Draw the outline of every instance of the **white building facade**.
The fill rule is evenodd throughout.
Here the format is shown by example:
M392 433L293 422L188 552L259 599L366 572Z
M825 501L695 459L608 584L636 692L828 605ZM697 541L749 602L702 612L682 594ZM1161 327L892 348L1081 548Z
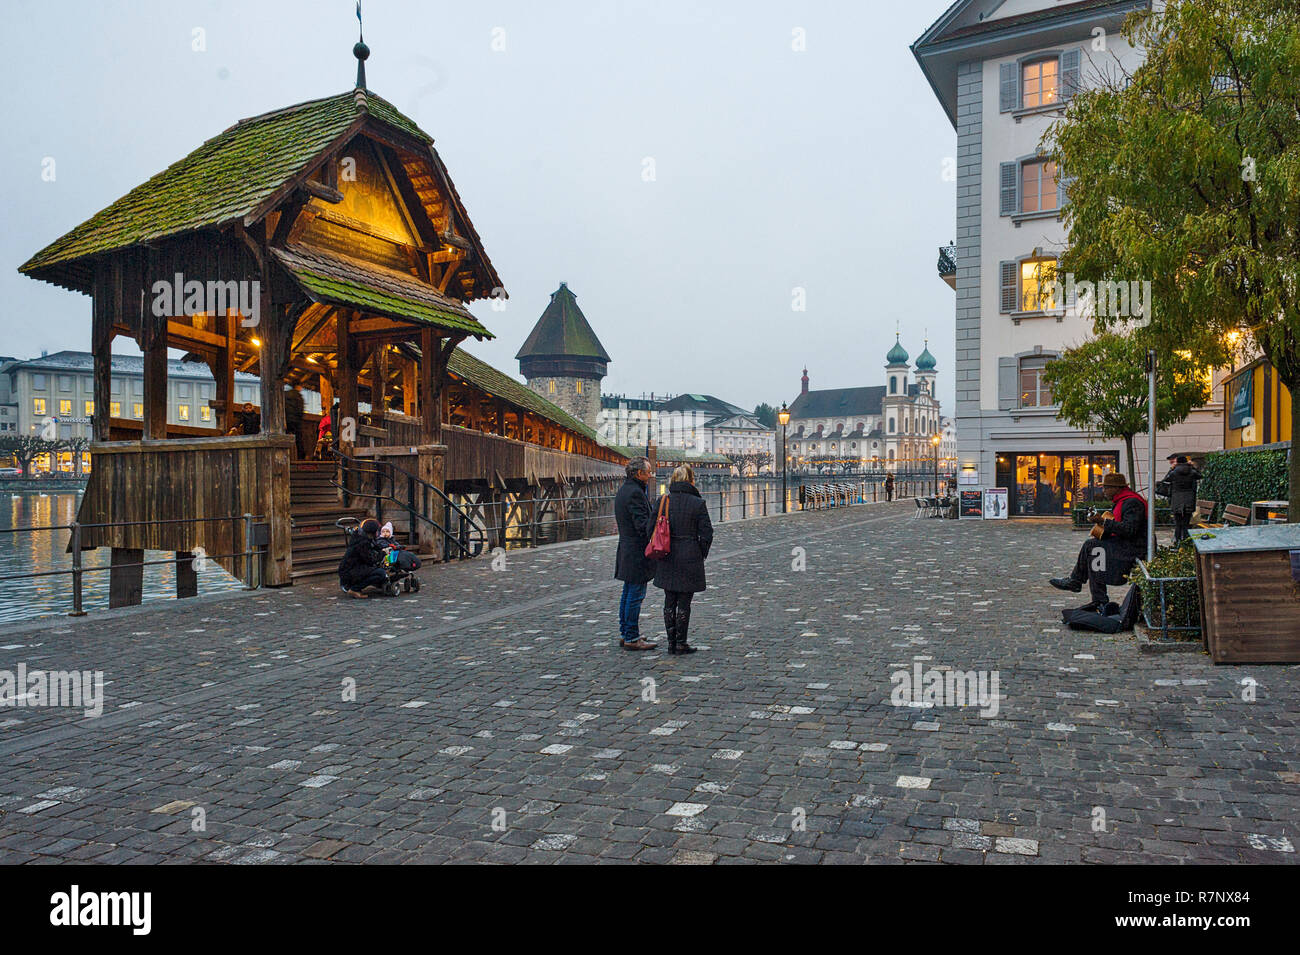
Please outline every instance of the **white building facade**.
M1105 472L1125 469L1122 441L1104 441L1070 427L1057 417L1057 407L1041 379L1046 363L1092 335L1092 321L1074 302L1051 298L1044 266L1053 264L1065 245L1062 175L1040 152L1046 128L1062 117L1073 92L1120 78L1141 63L1141 52L1128 45L1119 31L1126 13L1149 6L1149 0L1061 3L1054 0L958 0L911 47L957 133L956 344L956 457L963 484L1009 487L1011 514L1065 514L1071 506L1097 495ZM1199 454L1222 447L1222 403L1216 386L1210 403L1174 429L1158 435L1159 479L1167 453ZM1141 487L1147 480L1143 454L1140 469L1129 481Z

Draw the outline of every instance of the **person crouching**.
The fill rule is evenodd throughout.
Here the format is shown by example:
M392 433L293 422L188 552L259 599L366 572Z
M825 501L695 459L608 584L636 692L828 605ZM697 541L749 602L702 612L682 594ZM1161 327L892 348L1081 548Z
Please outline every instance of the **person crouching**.
M1050 579L1049 583L1058 589L1079 593L1084 583L1089 584L1091 603L1087 609L1104 608L1108 602L1107 584L1124 584L1126 575L1146 552L1147 516L1147 502L1129 487L1125 475L1115 472L1103 476L1103 494L1112 505L1113 518L1094 516L1093 522L1103 529L1100 538L1091 537L1082 544L1074 569L1068 577Z
M353 534L338 570L341 589L351 598L366 598L364 590L371 586L383 588L388 578L382 566L385 550L378 541L379 525L375 519L367 519L360 526L359 530Z

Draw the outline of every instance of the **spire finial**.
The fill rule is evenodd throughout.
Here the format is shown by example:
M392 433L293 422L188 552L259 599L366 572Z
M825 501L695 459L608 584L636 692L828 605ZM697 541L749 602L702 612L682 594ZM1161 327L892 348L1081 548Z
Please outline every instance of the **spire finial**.
M365 61L370 55L369 47L365 44L364 39L361 6L361 1L357 0L356 7L356 14L359 25L359 42L354 45L353 52L358 61L357 71L356 88L362 90L366 90Z

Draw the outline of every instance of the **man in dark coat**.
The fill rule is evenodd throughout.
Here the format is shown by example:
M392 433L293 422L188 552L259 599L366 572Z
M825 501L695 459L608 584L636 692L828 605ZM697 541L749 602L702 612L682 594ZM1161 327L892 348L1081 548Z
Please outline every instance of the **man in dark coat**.
M304 403L301 384L296 384L286 392L284 398L284 408L286 433L294 438L298 458L306 457L303 447L301 428L304 415Z
M654 585L665 591L664 620L671 654L693 653L695 649L686 642L693 594L707 589L704 564L712 543L713 529L706 505L694 484L693 470L688 466L681 466L674 471L667 496L671 542L669 555L657 563L654 576Z
M1190 535L1188 531L1191 515L1196 511L1196 488L1201 476L1199 471L1185 455L1171 456L1172 467L1163 480L1169 484L1169 498L1171 511L1175 527L1174 542L1177 543Z
M261 421L260 414L251 403L245 403L242 410L237 416L242 435L254 435L260 433L260 425Z
M371 586L383 587L388 578L382 566L385 551L378 541L379 527L377 520L367 518L353 535L338 569L341 589L350 597L363 598L365 588Z
M1113 518L1094 517L1094 523L1102 528L1102 535L1099 539L1091 537L1082 545L1074 568L1067 578L1052 578L1048 583L1059 589L1079 593L1084 583L1088 583L1092 603L1083 609L1103 608L1108 604L1107 584L1121 584L1138 559L1146 554L1147 502L1128 487L1126 476L1116 472L1103 476L1103 494L1112 505Z
M619 611L620 646L628 650L649 650L657 647L656 643L643 640L639 633L639 617L648 582L654 575L653 562L644 554L653 532L655 518L647 494L647 486L652 477L648 459L643 457L632 458L626 467L627 478L615 497L614 510L619 536L614 578L624 582Z
M893 472L887 474L884 484L887 502L892 502L894 488L895 484Z

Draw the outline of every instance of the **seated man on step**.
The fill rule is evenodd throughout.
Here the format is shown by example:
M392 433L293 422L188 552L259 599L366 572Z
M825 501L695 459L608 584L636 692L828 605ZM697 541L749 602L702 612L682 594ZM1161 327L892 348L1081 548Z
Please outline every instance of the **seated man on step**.
M1095 515L1092 535L1082 545L1074 568L1068 577L1050 579L1050 585L1062 590L1079 592L1085 582L1089 585L1091 601L1088 608L1104 608L1108 602L1107 584L1124 584L1126 575L1146 552L1147 502L1128 487L1125 475L1115 472L1103 476L1103 494L1113 506L1111 511Z

